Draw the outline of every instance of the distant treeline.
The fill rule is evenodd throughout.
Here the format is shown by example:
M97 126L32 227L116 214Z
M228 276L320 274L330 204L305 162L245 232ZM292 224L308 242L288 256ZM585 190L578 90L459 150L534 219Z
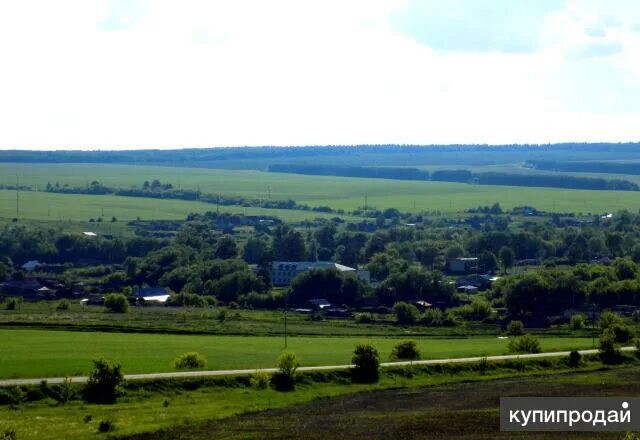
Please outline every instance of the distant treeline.
M170 184L162 184L155 180L150 186L146 182L142 187L116 188L106 186L97 181L93 181L89 185L73 187L67 185L53 184L47 184L44 190L45 192L69 194L112 195L128 197L139 197L165 199L173 199L202 202L225 206L232 205L247 207L253 207L277 209L290 209L344 214L344 210L334 210L327 206L313 207L297 203L293 200L278 200L252 199L243 197L209 193L202 193L196 190L182 189L176 189Z
M98 163L201 167L235 169L267 169L269 165L284 164L330 164L342 166L389 167L414 167L418 165L475 166L510 163L518 163L535 160L578 161L640 160L640 143L564 143L560 144L466 145L461 144L447 145L356 145L299 146L277 147L273 146L218 148L196 148L165 150L91 151L36 151L10 150L0 151L0 162L47 163Z
M639 190L638 184L624 180L611 180L596 178L578 177L561 175L507 174L509 173L487 172L475 173L468 170L435 170L430 177L428 172L414 168L378 167L357 167L322 165L283 165L271 165L268 171L315 175L328 175L354 177L382 178L400 180L428 180L439 181L493 185L560 188L575 189L635 191Z
M552 161L532 160L526 162L529 167L541 170L572 172L609 173L616 174L621 174L640 175L640 162L598 162L594 161L584 162L558 161Z
M402 180L429 180L429 172L415 168L393 167L370 167L350 166L328 165L304 165L277 164L269 166L269 172L297 173L298 174L321 175L351 177L380 178Z

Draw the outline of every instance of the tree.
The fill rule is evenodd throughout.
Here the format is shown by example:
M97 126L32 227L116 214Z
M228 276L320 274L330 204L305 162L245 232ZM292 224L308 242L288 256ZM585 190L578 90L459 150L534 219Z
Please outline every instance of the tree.
M129 310L129 304L127 298L122 294L110 294L105 297L104 302L105 307L109 312L116 313L127 313Z
M272 382L276 390L281 391L291 391L295 389L296 373L299 366L299 361L294 353L284 351L279 357L277 362L278 370L272 377Z
M231 259L237 257L238 251L235 241L232 237L228 236L224 236L218 241L214 255L215 258L224 259Z
M271 250L268 242L266 239L259 237L250 237L245 244L242 257L248 264L259 264L267 260L272 261Z
M507 327L507 334L511 335L512 336L519 336L524 334L524 326L522 322L523 321L515 320L509 323Z
M356 346L352 360L354 366L352 369L352 380L357 383L375 383L379 381L379 367L380 363L379 358L379 354L376 348L368 344L360 344Z
M94 403L111 404L116 402L117 396L117 389L124 377L121 371L121 365L104 359L93 360L94 368L90 374L84 390L84 397L87 402Z
M393 360L405 360L412 361L420 359L420 352L415 341L404 341L400 342L393 347L390 357Z
M499 259L505 273L514 265L515 259L515 253L510 247L504 246L499 250Z
M599 339L599 355L603 363L608 364L615 364L619 362L621 358L621 353L617 348L615 344L615 334L613 330L607 327L602 333Z
M286 225L279 225L274 229L273 242L273 246L272 244L275 259L285 261L303 261L307 253L304 239L301 233Z
M489 251L485 251L480 255L479 260L479 265L484 272L491 272L495 271L498 267L498 261L496 257L493 253Z
M419 312L417 308L413 305L405 302L396 302L393 307L393 312L396 316L397 322L402 325L413 324L418 320L419 316Z

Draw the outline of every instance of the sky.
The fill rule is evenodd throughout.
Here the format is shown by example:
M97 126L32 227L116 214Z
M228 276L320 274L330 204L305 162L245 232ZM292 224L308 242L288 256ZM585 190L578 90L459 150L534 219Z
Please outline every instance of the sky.
M617 141L640 141L640 6L633 0L137 0L0 0L0 149L105 149L280 145L419 144L489 144Z

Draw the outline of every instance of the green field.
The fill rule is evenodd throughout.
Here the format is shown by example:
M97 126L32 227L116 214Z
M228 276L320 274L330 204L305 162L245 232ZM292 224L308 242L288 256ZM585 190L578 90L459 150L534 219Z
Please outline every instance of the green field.
M239 369L272 367L283 348L283 337L184 335L53 331L0 329L0 378L56 376L84 374L89 371L92 359L102 356L122 363L125 373L144 373L172 371L175 357L187 351L198 351L208 359L207 369ZM373 344L380 350L383 359L387 359L393 345L398 342L400 338L366 337L289 337L288 349L296 353L304 365L332 365L349 363L355 344L365 342ZM507 340L492 337L452 338L415 338L425 359L507 354ZM545 337L541 339L543 351L550 351L591 348L592 342L590 338L571 338Z
M335 217L335 214L330 214L308 211L260 208L236 206L222 206L194 201L159 199L103 195L99 196L89 195L63 194L29 191L20 193L19 218L30 220L47 220L56 221L60 220L87 221L91 218L103 217L107 222L114 216L120 221L129 221L139 218L143 220L183 220L189 213L203 213L209 211L216 211L237 214L263 216L275 216L290 222ZM0 217L11 219L16 217L16 191L0 190Z
M15 184L17 174L21 183L41 188L48 182L82 186L95 179L108 186L118 187L141 186L144 180L158 179L182 188L199 189L205 193L217 193L267 199L269 187L272 199L290 199L313 206L327 206L349 210L363 206L366 195L368 205L382 209L391 207L410 212L428 211L457 212L480 205L490 205L498 201L505 208L526 204L545 211L597 213L627 209L635 211L640 207L640 192L573 190L564 189L474 185L453 183L295 175L242 170L117 165L53 164L0 164L0 184ZM179 218L189 212L199 212L210 210L212 206L195 202L140 199L136 200L107 196L84 196L24 193L22 207L24 218L46 219L47 217L84 219L88 216L96 216L104 206L106 215L127 218ZM0 216L15 216L15 192L0 192ZM319 217L316 213L288 212L284 215L280 209L275 213L298 219ZM242 208L226 207L230 212L242 212ZM259 212L267 214L266 210L253 211L246 207L246 214Z

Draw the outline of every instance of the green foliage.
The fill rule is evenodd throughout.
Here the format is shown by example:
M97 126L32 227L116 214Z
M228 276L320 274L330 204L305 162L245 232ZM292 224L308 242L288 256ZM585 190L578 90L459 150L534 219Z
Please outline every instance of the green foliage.
M570 321L570 328L573 330L578 330L583 329L586 321L586 316L579 314L575 315L572 315Z
M410 361L419 360L421 355L419 350L415 341L402 341L394 346L390 355L390 359L395 360L406 360Z
M355 316L355 322L362 324L367 324L375 322L375 317L370 313L357 313Z
M116 430L116 424L113 419L107 419L99 421L97 432L102 433L112 432Z
M89 403L112 404L116 402L118 390L118 387L124 378L122 373L120 364L103 359L97 359L93 361L94 367L90 374L84 390L84 399Z
M5 309L8 310L19 310L20 307L23 301L21 297L9 297L4 300Z
M640 337L635 339L635 351L636 357L640 359Z
M611 328L615 325L618 325L623 323L622 319L618 316L609 310L606 310L601 313L599 318L598 325L601 331Z
M568 357L567 362L568 365L573 368L576 368L580 366L582 360L582 356L578 351L574 350L572 351L571 351Z
M65 405L69 402L77 397L77 393L75 388L73 387L71 377L66 377L60 385L55 385L49 388L48 395L53 399L60 405Z
M513 320L508 324L507 329L507 334L511 336L519 336L524 334L524 325L522 321L517 320Z
M16 430L13 428L8 428L1 431L0 432L0 440L17 440L18 438Z
M476 368L478 372L482 375L486 374L486 372L489 368L489 363L486 356L482 356L478 362Z
M487 301L483 299L479 299L475 298L470 304L466 304L457 308L449 309L450 312L457 316L469 321L481 321L491 316L492 312L491 304Z
M414 305L403 302L396 302L393 307L393 312L396 316L396 319L399 324L405 325L414 324L418 319L420 315L418 309Z
M174 368L179 369L189 369L193 370L197 369L201 369L205 367L207 362L205 357L199 353L195 352L189 352L181 355L177 357L174 361Z
M633 336L633 330L626 325L622 324L614 324L611 328L615 336L616 343L626 343L632 340Z
M70 308L70 304L69 300L65 299L62 299L57 303L56 308L57 311L68 311Z
M105 307L109 312L116 313L128 313L129 309L129 303L126 297L122 294L110 294L105 296L104 303Z
M502 246L504 247L500 248L498 257L503 268L505 272L512 267L515 261L515 254L512 248L506 246Z
M269 385L271 377L266 371L258 370L251 375L250 379L250 383L253 388L258 389L266 389Z
M278 371L271 376L271 381L277 391L291 391L295 389L296 377L296 373L299 366L299 361L294 353L284 351L279 357L277 363Z
M306 271L298 276L292 281L290 289L289 299L291 303L303 305L306 301L315 298L323 298L334 304L340 304L353 305L365 294L365 288L361 281L351 276L345 276L336 269L314 269Z
M614 331L610 328L606 328L602 333L599 339L599 355L603 363L608 364L615 364L620 362L621 358L621 353L617 348L615 344L616 343Z
M180 293L171 296L169 300L169 305L173 306L188 307L202 308L207 306L208 304L207 300L203 296L195 294L189 293Z
M355 348L352 360L354 366L352 369L352 380L357 383L375 383L379 381L380 374L379 369L380 362L379 359L379 354L376 348L368 344L358 344Z
M541 352L541 347L539 339L535 336L530 334L526 334L521 336L516 337L509 340L508 347L509 351L513 353L537 353Z

